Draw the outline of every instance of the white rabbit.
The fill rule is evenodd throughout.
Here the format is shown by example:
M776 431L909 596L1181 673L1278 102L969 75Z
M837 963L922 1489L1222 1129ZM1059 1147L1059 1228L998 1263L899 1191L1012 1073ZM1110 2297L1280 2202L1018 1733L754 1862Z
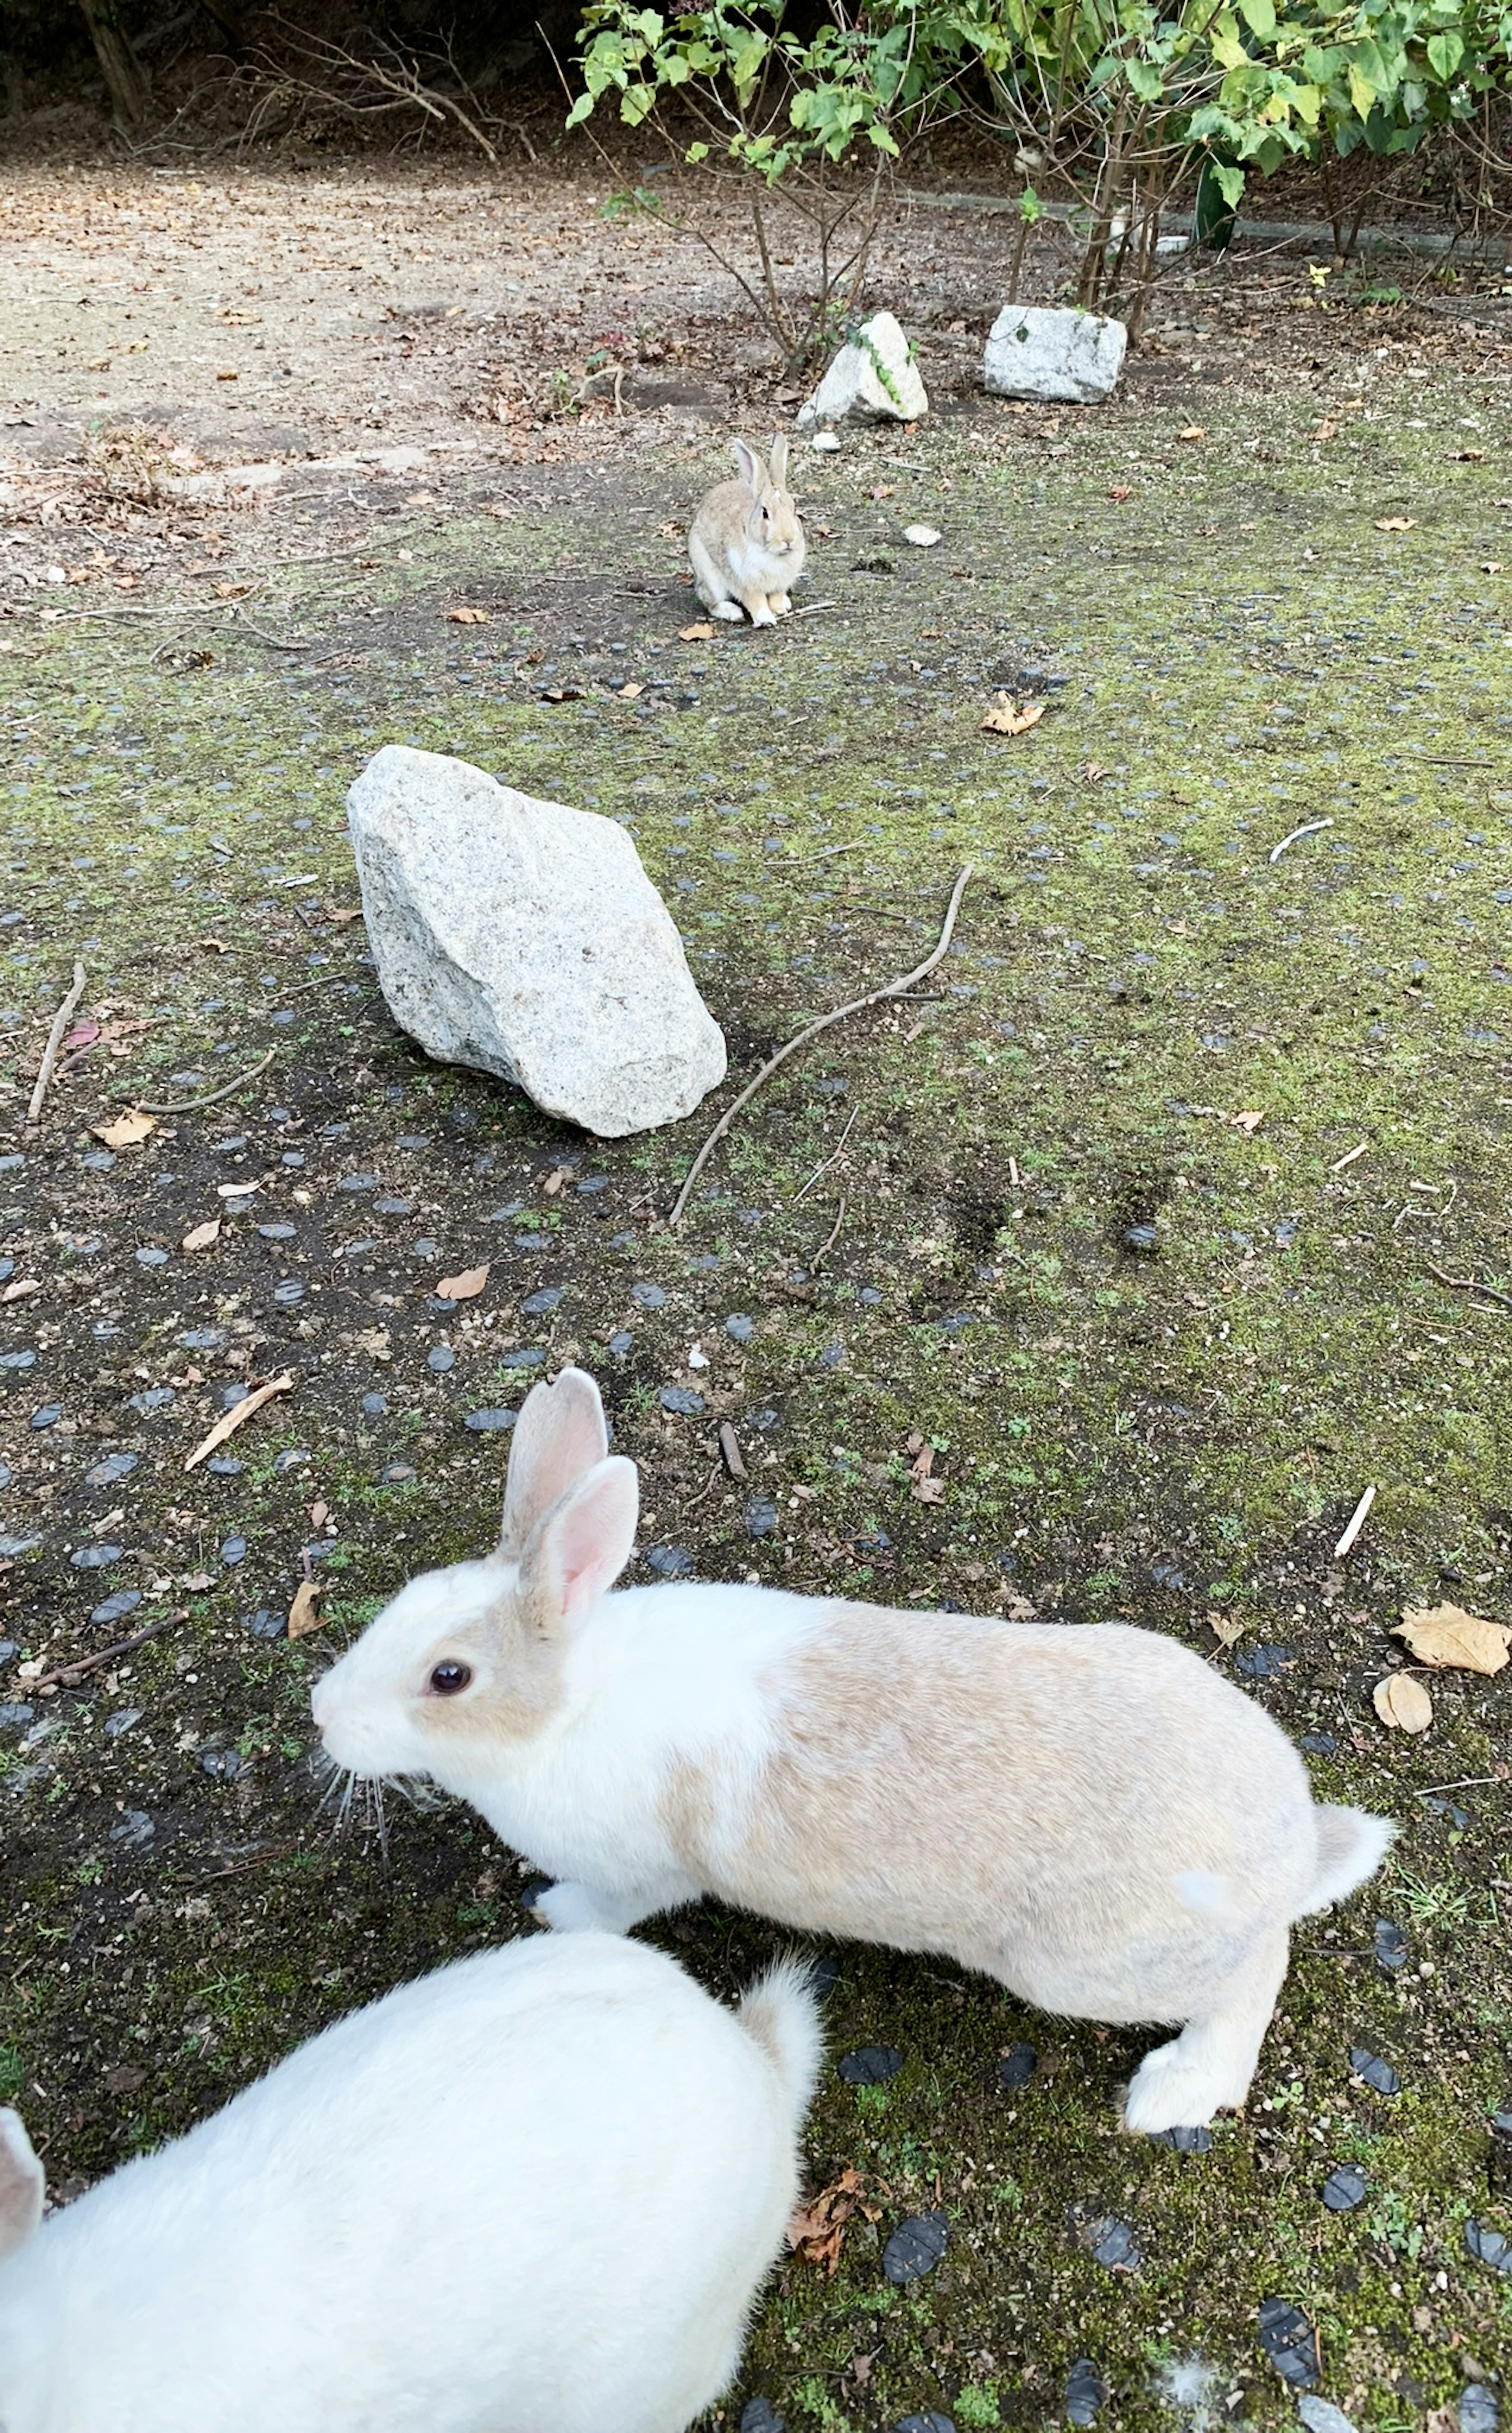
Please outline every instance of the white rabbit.
M755 625L770 625L791 611L791 590L804 570L807 543L794 501L786 487L788 441L780 435L773 441L769 466L742 440L732 443L740 479L722 483L705 496L689 534L688 550L698 596L718 619L739 622L743 609Z
M814 1998L795 1963L769 1973L732 2016L658 1952L614 1936L538 1937L470 1959L397 1991L319 2035L178 2143L126 2167L40 2226L43 2174L15 2111L0 2111L0 2424L6 2433L678 2433L721 2392L736 2370L750 2303L782 2242L796 2190L796 2135L819 2059Z
M796 1926L951 1956L1048 2011L1104 2021L1181 2026L1134 2074L1124 2120L1135 2132L1198 2124L1244 2101L1287 1964L1291 1922L1346 1896L1376 1870L1395 1829L1354 1809L1315 1806L1298 1751L1263 1710L1180 1644L1136 1627L1045 1625L897 1611L743 1586L666 1585L604 1595L631 1556L638 1477L630 1460L610 1457L595 1384L569 1369L528 1396L515 1432L500 1548L492 1557L424 1575L406 1587L314 1688L314 1713L334 1761L363 1776L424 1775L474 1804L513 1848L559 1879L538 1905L554 1928L620 1928L707 1892Z

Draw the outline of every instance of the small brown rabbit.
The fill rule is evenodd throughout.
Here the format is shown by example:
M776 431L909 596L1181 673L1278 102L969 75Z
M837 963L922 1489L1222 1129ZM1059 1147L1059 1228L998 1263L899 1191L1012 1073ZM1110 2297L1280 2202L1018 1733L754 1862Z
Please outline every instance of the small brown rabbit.
M734 441L733 451L741 478L722 483L704 497L689 535L688 551L699 598L717 619L739 622L743 611L756 626L769 625L791 611L791 588L803 572L806 557L805 536L794 501L786 487L788 441L780 435L773 440L769 466L742 440Z

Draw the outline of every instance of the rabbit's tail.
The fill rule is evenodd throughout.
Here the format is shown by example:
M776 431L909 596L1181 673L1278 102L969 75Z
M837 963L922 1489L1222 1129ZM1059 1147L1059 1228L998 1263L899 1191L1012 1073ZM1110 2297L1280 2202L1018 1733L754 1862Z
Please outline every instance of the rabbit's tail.
M823 2043L818 2002L810 1964L791 1954L772 1967L749 1988L739 2008L739 2022L772 2063L796 2123L800 2122L813 2091L822 2059Z
M1318 1856L1317 1870L1300 1914L1313 1914L1348 1897L1373 1876L1382 1863L1398 1829L1394 1822L1353 1808L1328 1804L1316 1809Z

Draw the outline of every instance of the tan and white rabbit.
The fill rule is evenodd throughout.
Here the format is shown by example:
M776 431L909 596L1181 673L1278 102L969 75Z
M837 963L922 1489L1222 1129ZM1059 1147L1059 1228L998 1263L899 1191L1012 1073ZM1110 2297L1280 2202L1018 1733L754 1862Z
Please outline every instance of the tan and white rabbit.
M615 1936L530 1937L407 1985L327 2030L176 2143L127 2165L42 2222L42 2171L16 2112L0 2108L0 2424L9 2433L679 2433L721 2393L736 2371L751 2300L779 2250L797 2189L797 2137L820 2053L814 1995L792 1963L768 1973L732 2016L662 1954Z
M742 610L756 626L769 625L791 611L791 590L804 570L807 543L794 501L786 487L788 441L780 435L773 440L769 466L741 439L732 443L740 478L721 484L705 494L689 533L688 551L699 598L716 618L739 622Z
M708 1893L797 1927L951 1956L1047 2011L1113 2023L1166 2022L1181 2033L1145 2057L1129 2090L1124 2121L1140 2133L1197 2124L1244 2101L1285 1970L1291 1923L1345 1897L1375 1872L1395 1829L1355 1809L1315 1805L1301 1758L1271 1718L1194 1654L1160 1635L1126 1625L1048 1625L894 1610L746 1586L662 1585L605 1595L632 1554L639 1490L635 1464L607 1454L601 1402L591 1378L570 1368L529 1395L516 1428L500 1546L490 1557L422 1575L404 1589L314 1688L314 1715L335 1762L362 1776L427 1776L477 1807L509 1846L558 1879L538 1904L553 1928L620 1928Z

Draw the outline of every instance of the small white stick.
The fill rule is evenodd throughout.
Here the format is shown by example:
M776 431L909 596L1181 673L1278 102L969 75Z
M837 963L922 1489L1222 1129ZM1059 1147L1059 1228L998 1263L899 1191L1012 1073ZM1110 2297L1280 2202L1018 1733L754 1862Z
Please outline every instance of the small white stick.
M81 996L85 983L85 966L76 960L72 985L53 1018L27 1111L26 1123L33 1126L39 1120L59 1051L69 1021Z
M1300 825L1281 841L1270 852L1268 859L1271 864L1276 863L1293 843L1305 837L1333 827L1335 824L1332 818L1323 818Z
M1338 1174L1367 1151L1369 1143L1362 1141L1333 1164L1329 1171L1334 1174Z
M1377 1487L1372 1484L1366 1489L1334 1549L1334 1560L1343 1560L1352 1549L1366 1523L1377 1495Z

